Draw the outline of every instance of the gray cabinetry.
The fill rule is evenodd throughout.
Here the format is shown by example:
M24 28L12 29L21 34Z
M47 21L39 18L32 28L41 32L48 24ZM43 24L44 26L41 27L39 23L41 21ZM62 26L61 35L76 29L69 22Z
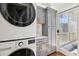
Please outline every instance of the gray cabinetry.
M39 6L37 6L37 23L42 24L46 23L45 22L45 8L43 8Z
M36 55L39 56L44 56L48 55L48 47L49 49L48 42L48 38L38 38L40 39L36 39Z
M51 32L49 31L48 31L48 27L56 27L56 13L57 11L51 8L46 8L46 12L45 10L46 14L45 24L42 25L42 32L43 36L48 36L48 32Z

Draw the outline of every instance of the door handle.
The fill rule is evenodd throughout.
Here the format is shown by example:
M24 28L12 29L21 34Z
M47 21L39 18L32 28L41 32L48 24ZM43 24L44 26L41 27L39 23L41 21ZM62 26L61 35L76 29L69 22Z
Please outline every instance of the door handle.
M59 32L59 28L57 31L58 35L60 31Z

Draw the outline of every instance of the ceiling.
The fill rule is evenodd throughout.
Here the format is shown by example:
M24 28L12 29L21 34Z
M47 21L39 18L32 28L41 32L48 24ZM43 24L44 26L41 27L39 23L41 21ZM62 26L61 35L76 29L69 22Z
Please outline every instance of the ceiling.
M40 3L40 4L45 6L50 7L58 11L59 12L61 12L68 9L73 7L79 5L79 3Z
M79 5L79 3L52 3L51 6L52 8L58 10L56 11L61 12L68 9L73 7Z

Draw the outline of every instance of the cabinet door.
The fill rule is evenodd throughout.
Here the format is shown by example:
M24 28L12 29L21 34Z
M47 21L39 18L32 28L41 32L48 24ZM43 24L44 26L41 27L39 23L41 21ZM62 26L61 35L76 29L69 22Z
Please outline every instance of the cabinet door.
M49 53L51 53L55 51L56 38L56 36L55 27L49 27L48 29L49 33L48 31L48 36L49 42L48 40L49 44Z
M47 14L46 19L48 19L48 26L57 26L55 25L56 23L56 10L55 10L51 8L47 8L47 10L46 14L47 12L46 16Z
M41 54L41 44L39 44L38 46L37 44L36 50L36 54L37 56L41 56L42 52Z
M48 43L42 43L41 50L41 55L43 56L47 56L48 54Z
M51 34L52 32L51 39L52 49L52 53L55 49L56 43L56 27L52 27L52 31Z
M39 6L37 6L37 23L42 24L46 23L45 22L45 9Z
M36 54L37 56L41 56L41 49L42 43L42 39L36 39Z
M48 55L48 49L49 47L48 47L48 41L47 41L47 38L45 38L45 39L43 38L42 39L38 40L38 42L36 42L37 44L36 44L36 49L37 51L36 51L37 56L47 56ZM44 40L43 39L44 39Z

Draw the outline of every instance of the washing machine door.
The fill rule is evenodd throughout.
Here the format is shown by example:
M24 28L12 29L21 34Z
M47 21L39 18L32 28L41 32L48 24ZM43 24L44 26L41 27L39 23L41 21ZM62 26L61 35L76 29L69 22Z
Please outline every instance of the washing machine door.
M0 5L1 9L0 7L1 11L1 13L5 19L6 20L13 25L21 27L24 27L29 25L32 24L35 19L36 13L35 12L35 8L33 4L31 3L20 4L18 3L1 3Z
M35 56L34 52L30 49L28 49L24 48L26 49L21 49L14 52L9 55L11 56Z

